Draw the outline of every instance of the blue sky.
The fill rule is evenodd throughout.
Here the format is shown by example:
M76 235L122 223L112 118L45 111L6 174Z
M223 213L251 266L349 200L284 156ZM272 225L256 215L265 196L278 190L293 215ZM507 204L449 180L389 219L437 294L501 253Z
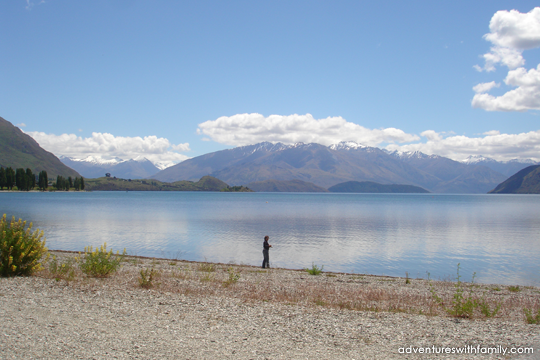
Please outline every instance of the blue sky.
M213 151L264 141L335 143L344 139L393 150L418 150L459 159L480 154L502 160L514 158L540 158L540 10L533 1L374 1L157 1L111 0L103 1L15 0L0 2L0 116L17 125L54 154L81 157L91 155L130 157L145 156L154 161L174 162Z

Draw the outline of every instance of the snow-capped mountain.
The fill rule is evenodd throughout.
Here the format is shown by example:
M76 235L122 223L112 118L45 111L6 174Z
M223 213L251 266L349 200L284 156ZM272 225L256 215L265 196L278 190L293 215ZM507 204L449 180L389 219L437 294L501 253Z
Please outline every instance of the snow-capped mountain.
M514 159L506 161L498 161L494 159L480 155L472 155L461 161L462 163L470 165L482 165L507 176L510 176L527 167L531 165L535 165L540 164L532 159Z
M430 155L417 151L407 152L395 150L396 151L389 151L385 150L388 154L397 158L402 159L435 159L442 158L441 156L437 155Z
M161 170L145 157L138 157L134 159L124 160L118 157L110 159L103 158L98 156L89 156L83 159L72 158L60 155L59 159L66 165L80 173L83 177L92 178L103 177L107 173L119 178L132 179L148 178Z
M420 152L391 154L379 148L366 146L349 141L328 146L312 143L297 143L293 145L266 142L214 152L192 158L162 171L151 177L161 181L170 182L181 180L190 180L195 181L209 174L229 184L238 185L267 180L288 181L294 179L312 183L325 188L347 181L372 181L384 184L403 184L419 186L434 192L461 193L485 193L504 180L505 176L483 166L470 166L441 156L424 154Z

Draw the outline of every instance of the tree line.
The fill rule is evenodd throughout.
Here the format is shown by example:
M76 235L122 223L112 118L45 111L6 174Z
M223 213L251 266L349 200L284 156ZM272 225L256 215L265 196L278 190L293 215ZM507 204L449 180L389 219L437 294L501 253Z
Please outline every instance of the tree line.
M48 187L48 176L45 170L39 172L37 176L29 168L25 169L21 168L14 170L11 167L5 168L0 167L0 190L6 189L11 190L15 187L21 191L26 191L33 190L37 186L39 190L45 191ZM76 190L84 190L85 186L83 177L73 179L71 176L66 179L59 175L56 182L52 185L58 190L62 190L69 191L72 187Z
M53 185L55 186L57 190L62 190L69 191L70 188L75 188L76 191L83 190L85 189L84 178L82 177L79 178L75 177L74 180L71 176L67 178L61 177L63 176L58 175L57 178L56 183Z

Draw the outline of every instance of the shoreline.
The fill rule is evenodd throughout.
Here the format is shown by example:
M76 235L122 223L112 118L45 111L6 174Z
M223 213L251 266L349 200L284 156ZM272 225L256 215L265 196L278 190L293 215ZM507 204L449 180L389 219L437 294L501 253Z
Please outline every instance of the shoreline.
M324 272L319 275L310 275L304 270L274 268L266 270L250 265L222 264L126 255L119 271L110 277L101 279L89 278L77 272L73 279L65 279L46 270L32 277L0 279L1 318L5 320L2 328L4 336L0 336L0 358L30 357L39 358L194 358L256 359L277 358L292 359L311 358L362 359L379 358L404 359L398 348L412 346L487 346L518 347L533 346L535 355L540 352L540 325L526 324L523 308L540 309L540 288L462 283L464 295L484 299L491 312L499 302L501 310L492 317L485 317L478 308L471 318L452 316L444 308L451 307L457 283L410 278L408 285L405 278L354 274ZM140 272L156 270L153 287L146 289L140 287ZM506 354L470 354L459 358L510 359ZM78 252L49 250L60 262L72 259ZM440 358L456 359L456 354L437 354ZM443 300L443 306L434 301L433 292ZM404 358L431 358L417 354Z

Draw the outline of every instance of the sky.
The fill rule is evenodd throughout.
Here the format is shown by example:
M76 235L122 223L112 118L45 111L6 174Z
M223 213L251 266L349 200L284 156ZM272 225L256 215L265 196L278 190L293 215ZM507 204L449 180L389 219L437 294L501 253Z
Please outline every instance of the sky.
M417 151L462 160L473 154L501 160L532 158L540 162L540 9L535 1L279 1L185 1L103 0L81 1L53 0L12 0L0 2L0 115L34 138L42 147L58 156L120 158L145 157L152 161L171 164L214 151L266 141L287 143L312 142L329 145L345 140L390 150Z

